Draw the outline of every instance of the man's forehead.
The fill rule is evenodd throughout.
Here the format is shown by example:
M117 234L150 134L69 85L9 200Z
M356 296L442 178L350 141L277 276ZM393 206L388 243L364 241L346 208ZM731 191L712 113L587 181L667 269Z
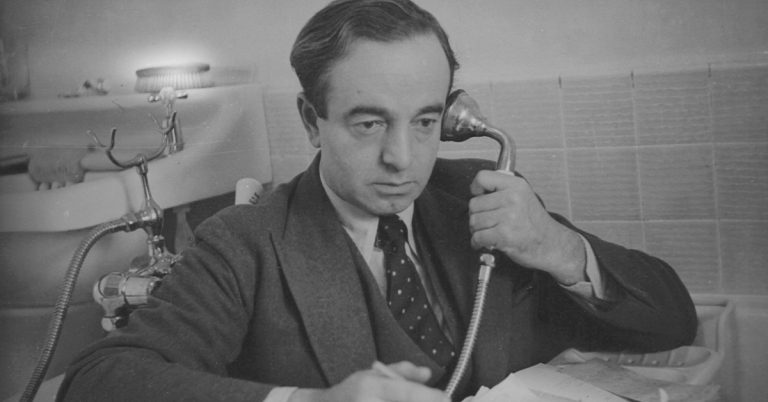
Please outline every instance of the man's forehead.
M332 103L347 105L356 104L374 106L396 99L400 102L412 103L414 107L419 108L443 103L448 92L450 83L450 68L446 57L436 37L432 35L422 35L416 37L394 42L379 42L367 40L360 40L354 43L345 57L338 61L329 71L326 98L330 107Z
M391 74L399 71L402 75L413 71L416 62L424 67L431 69L434 74L438 74L443 70L450 74L448 59L437 37L432 34L422 34L394 41L380 41L361 38L355 40L347 46L345 53L330 68L331 72L350 64L357 65L368 65L370 72L374 74L378 71L386 71Z

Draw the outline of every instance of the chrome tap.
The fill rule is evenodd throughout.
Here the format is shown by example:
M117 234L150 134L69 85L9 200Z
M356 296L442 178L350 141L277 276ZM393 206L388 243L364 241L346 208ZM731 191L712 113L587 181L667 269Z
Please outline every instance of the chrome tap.
M136 167L141 179L144 193L144 204L138 212L125 214L121 219L124 223L124 231L132 231L142 228L147 234L148 255L135 258L126 272L112 272L101 277L94 285L92 294L95 301L101 305L105 312L101 322L103 330L111 331L122 326L127 322L130 312L147 304L150 295L160 284L163 277L169 273L174 265L181 257L167 251L162 233L163 223L163 211L151 196L147 175L148 171L148 162L144 154L138 154Z
M180 151L182 146L176 113L172 106L175 99L181 96L170 88L165 88L159 93L150 97L150 102L159 101L166 105L167 117L159 126L163 134L161 145L149 154L140 153L128 161L118 161L112 152L115 144L116 129L112 130L111 138L109 146L101 144L94 135L94 140L104 148L109 159L116 165L122 168L135 167L141 179L144 196L143 207L138 211L125 214L120 220L123 230L128 232L142 229L147 233L148 254L134 259L127 271L110 273L103 276L94 285L92 293L95 301L103 307L105 313L102 319L102 326L107 332L123 326L127 322L130 312L146 305L153 290L159 286L163 277L169 273L174 265L181 257L171 253L166 248L163 232L163 210L152 197L148 179L148 167L150 161L163 155L167 149L169 153Z
M152 94L148 98L149 103L159 102L165 106L166 110L166 118L159 124L161 129L165 132L169 132L170 136L167 150L170 155L183 149L183 140L181 126L177 116L174 111L174 104L177 99L186 99L188 96L186 92L176 91L171 87L165 87L156 94Z

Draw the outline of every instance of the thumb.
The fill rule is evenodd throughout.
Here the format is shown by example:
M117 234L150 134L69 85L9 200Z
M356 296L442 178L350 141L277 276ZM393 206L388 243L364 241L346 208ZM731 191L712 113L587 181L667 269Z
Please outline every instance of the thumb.
M390 376L398 376L410 381L421 383L427 382L431 377L431 370L427 367L417 366L408 361L402 361L393 364L385 365L378 362L374 363L374 370L380 371L386 371L386 373L381 373Z

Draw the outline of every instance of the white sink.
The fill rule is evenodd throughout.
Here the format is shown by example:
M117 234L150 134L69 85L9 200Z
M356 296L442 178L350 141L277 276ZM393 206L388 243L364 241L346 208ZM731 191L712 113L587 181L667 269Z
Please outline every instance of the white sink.
M238 178L249 176L266 183L272 178L267 135L261 93L257 85L246 85L192 90L188 90L189 98L176 101L175 108L180 119L185 148L180 152L149 163L149 182L154 198L164 209L232 191ZM4 122L0 126L0 157L23 153L25 144L65 148L84 146L88 141L86 130L93 130L106 143L112 126L117 128L117 145L129 158L136 154L130 150L151 149L160 144L157 126L148 115L152 114L159 120L165 115L162 105L148 103L146 94L118 97L98 97L10 103L1 106L0 113ZM124 171L88 173L82 183L53 190L35 191L35 185L26 174L0 177L0 232L63 231L86 228L113 219L140 208L143 198L140 180L134 169Z
M42 293L30 292L45 283L60 280L76 246L90 228L141 208L143 201L141 181L135 169L120 171L87 173L84 182L61 188L37 191L31 179L25 174L0 177L0 263L2 275L0 305L21 303L18 293L49 294L49 286ZM188 91L188 99L177 100L176 105L184 140L184 150L149 162L148 178L153 197L162 208L169 208L233 191L238 178L253 177L266 184L272 177L261 92L257 85L243 85L193 90ZM130 150L151 149L160 144L160 134L150 114L161 120L165 113L163 105L148 103L146 95L138 94L118 97L96 97L8 103L0 106L0 156L24 152L24 143L62 148L85 145L89 141L86 130L94 130L105 143L112 127L117 127L117 145L130 157L136 154ZM115 241L111 250L97 245L93 252L108 258L110 263L125 261L125 265L143 249L140 235L134 234L130 236L114 234L133 241ZM124 270L113 266L111 270Z
M135 168L121 171L87 173L84 182L61 188L36 191L34 184L25 173L0 177L0 294L0 306L51 305L74 250L91 227L120 217L141 208L143 201L142 185ZM153 197L162 208L169 208L234 191L236 181L243 177L253 177L266 184L272 177L261 92L257 85L244 85L192 90L188 91L188 99L177 100L176 105L184 140L184 150L149 162L148 178ZM0 152L5 155L24 152L23 144L27 141L56 147L81 146L88 143L87 130L94 130L105 143L112 127L117 127L117 145L130 153L130 149L155 148L160 142L159 132L149 113L161 120L166 110L159 104L149 104L146 95L137 94L119 97L97 97L9 103L1 105ZM129 234L116 233L98 242L84 263L82 281L88 286L75 296L75 301L87 300L90 286L101 273L125 270L133 257L146 253L145 237L141 231Z

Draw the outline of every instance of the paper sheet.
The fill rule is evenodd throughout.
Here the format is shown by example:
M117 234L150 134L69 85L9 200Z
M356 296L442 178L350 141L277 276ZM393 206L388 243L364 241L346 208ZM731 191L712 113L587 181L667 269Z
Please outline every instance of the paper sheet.
M626 402L626 400L602 389L566 374L557 371L555 367L544 364L539 364L520 371L515 374L518 379L531 389L543 392L559 397L578 401L589 402Z
M719 387L715 385L692 385L668 382L647 378L619 365L597 359L593 359L583 363L562 365L558 366L556 371L589 383L623 397L641 402L656 402L662 399L661 395L666 395L669 401L693 401L702 402L718 400ZM658 390L664 390L663 394Z
M467 398L463 402L610 402L680 402L685 401L710 402L719 401L719 387L715 385L692 385L668 382L648 378L615 364L594 359L583 363L558 365L539 364L512 374L491 389L482 387L473 398Z
M577 400L559 397L542 391L531 389L513 373L504 380L491 389L483 387L478 391L474 398L467 398L462 402L508 402L512 401L519 402L577 402Z

